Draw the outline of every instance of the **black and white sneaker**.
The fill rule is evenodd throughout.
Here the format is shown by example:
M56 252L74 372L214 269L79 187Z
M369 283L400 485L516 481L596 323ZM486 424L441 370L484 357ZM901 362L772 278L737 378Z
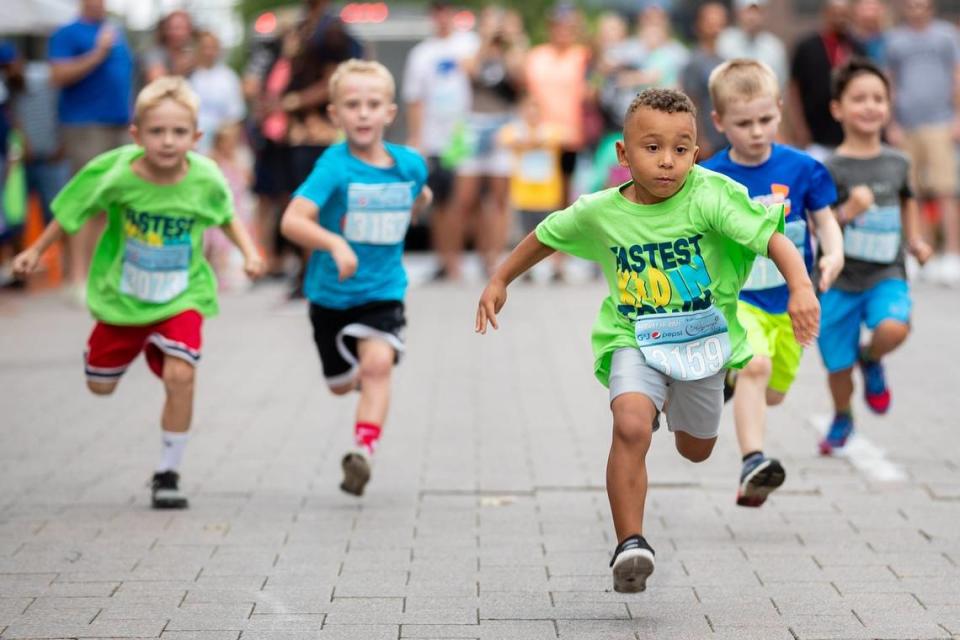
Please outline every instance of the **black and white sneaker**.
M158 472L153 475L151 486L151 491L152 495L151 500L152 508L157 509L184 509L188 508L188 499L183 495L179 489L179 475L176 471L168 470L170 471Z
M655 552L646 541L642 535L637 534L627 538L617 546L610 564L613 574L614 591L621 593L635 593L645 591L647 578L653 573L655 566Z
M366 485L370 479L371 473L371 467L368 457L362 452L356 450L345 455L342 460L342 466L344 478L339 488L345 492L357 496L362 496Z
M760 507L766 500L770 494L784 483L786 476L785 470L777 459L764 457L761 453L750 456L743 464L737 496L737 505L747 507Z

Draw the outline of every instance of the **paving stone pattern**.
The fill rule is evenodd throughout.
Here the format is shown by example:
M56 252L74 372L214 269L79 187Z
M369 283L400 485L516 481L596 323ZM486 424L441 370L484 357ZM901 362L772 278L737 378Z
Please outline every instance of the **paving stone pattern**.
M876 450L905 473L901 481L879 481L867 465L818 457L812 416L830 411L817 351L808 353L792 396L772 415L767 451L781 458L789 474L786 486L758 511L734 506L739 461L729 408L713 458L698 466L679 458L665 429L654 437L646 531L659 562L645 594L612 593L608 562L614 542L603 482L610 427L605 390L593 380L588 335L602 285L519 285L512 288L501 331L481 338L471 332L479 285L419 287L408 297L409 353L396 374L393 408L366 497L358 500L339 492L339 459L351 441L354 398L333 398L323 386L303 304L280 303L281 291L269 285L223 300L223 315L206 323L194 430L182 474L193 508L180 513L150 511L146 481L158 456L162 389L140 359L111 399L91 397L83 386L81 354L91 321L52 294L0 299L0 488L0 639L161 638L166 640L597 639L761 639L960 638L960 393L960 344L955 340L960 294L940 288L917 291L915 335L890 361L894 406L888 418L874 418L857 402L857 422Z

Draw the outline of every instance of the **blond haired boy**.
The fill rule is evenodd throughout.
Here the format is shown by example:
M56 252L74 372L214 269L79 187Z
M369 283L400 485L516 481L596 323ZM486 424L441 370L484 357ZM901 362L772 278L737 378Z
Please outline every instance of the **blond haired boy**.
M330 78L330 117L345 133L346 141L332 146L322 154L308 179L299 187L283 216L280 230L289 240L312 251L304 282L314 337L327 385L336 396L360 391L354 430L355 448L342 457L343 481L340 489L353 495L362 495L371 475L371 462L388 412L392 369L404 351L403 332L406 324L403 301L408 280L402 262L404 239L414 210L429 203L431 192L425 185L428 166L415 149L383 141L384 130L393 122L397 111L394 80L388 70L377 62L353 60L342 63Z
M783 204L785 217L785 235L795 244L812 276L818 266L820 291L825 291L843 268L843 243L841 231L830 207L836 200L836 189L827 168L809 155L774 141L781 118L781 99L778 80L768 65L755 60L737 59L720 64L709 76L709 89L714 110L712 118L717 130L726 135L731 145L704 162L704 166L743 183L752 199L767 204ZM754 357L741 371L727 375L727 399L737 385L733 399L735 424L743 461L737 498L739 506L760 507L770 493L783 484L786 474L780 461L763 455L766 407L781 404L795 377L802 357L802 347L795 339L787 309L789 294L788 285L771 260L759 256L740 294L737 315L746 332ZM816 247L810 231L811 221L815 226L823 255L815 266Z
M190 151L201 135L197 128L198 100L182 77L165 77L148 84L136 98L134 121L129 130L136 143L98 155L76 174L51 204L55 218L35 243L15 258L14 269L22 278L35 269L44 250L66 234L76 233L88 220L104 210L108 223L94 253L87 285L87 303L96 323L86 346L85 365L88 389L99 396L112 394L130 363L143 351L150 369L165 383L166 399L161 418L162 456L152 480L152 507L184 509L189 503L179 488L179 467L187 441L192 415L195 369L200 357L202 319L218 313L215 278L203 254L204 229L218 225L244 255L246 274L256 278L264 269L256 249L242 224L234 219L229 188L213 161Z

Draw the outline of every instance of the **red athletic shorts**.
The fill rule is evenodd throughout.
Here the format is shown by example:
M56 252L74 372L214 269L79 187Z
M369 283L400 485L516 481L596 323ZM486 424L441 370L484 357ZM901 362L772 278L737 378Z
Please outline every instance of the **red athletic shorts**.
M178 357L196 366L200 358L202 317L197 311L187 310L175 316L151 325L121 326L98 322L90 335L85 356L85 368L87 379L94 382L115 382L122 376L131 362L144 350L149 367L158 377L162 377L164 356Z

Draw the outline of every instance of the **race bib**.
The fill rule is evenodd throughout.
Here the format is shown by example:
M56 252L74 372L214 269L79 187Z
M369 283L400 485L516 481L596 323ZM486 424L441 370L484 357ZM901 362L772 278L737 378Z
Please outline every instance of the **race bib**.
M412 190L413 182L396 182L380 184L351 183L348 188L348 209L345 216L343 234L346 239L352 242L381 245L397 244L404 240L410 221L413 202Z
M666 375L677 380L696 380L706 378L723 370L732 352L725 318L715 306L702 311L678 313L652 314L638 318L635 325L635 334L638 346L648 365Z
M126 243L121 276L121 292L146 302L163 303L170 301L187 289L189 278L189 267L192 248L190 244L184 243L161 246L148 245L133 239L128 239Z
M875 206L855 219L844 229L844 251L846 256L857 259L882 264L889 264L895 261L899 253L901 241L901 223L900 208L896 205L880 207Z
M519 172L522 181L530 183L547 183L553 176L553 158L551 153L546 150L531 150L523 153L520 158Z
M749 278L741 290L755 291L769 289L783 286L787 283L773 261L763 256L756 256ZM801 219L786 223L784 233L798 249L804 257L807 232L807 222Z

